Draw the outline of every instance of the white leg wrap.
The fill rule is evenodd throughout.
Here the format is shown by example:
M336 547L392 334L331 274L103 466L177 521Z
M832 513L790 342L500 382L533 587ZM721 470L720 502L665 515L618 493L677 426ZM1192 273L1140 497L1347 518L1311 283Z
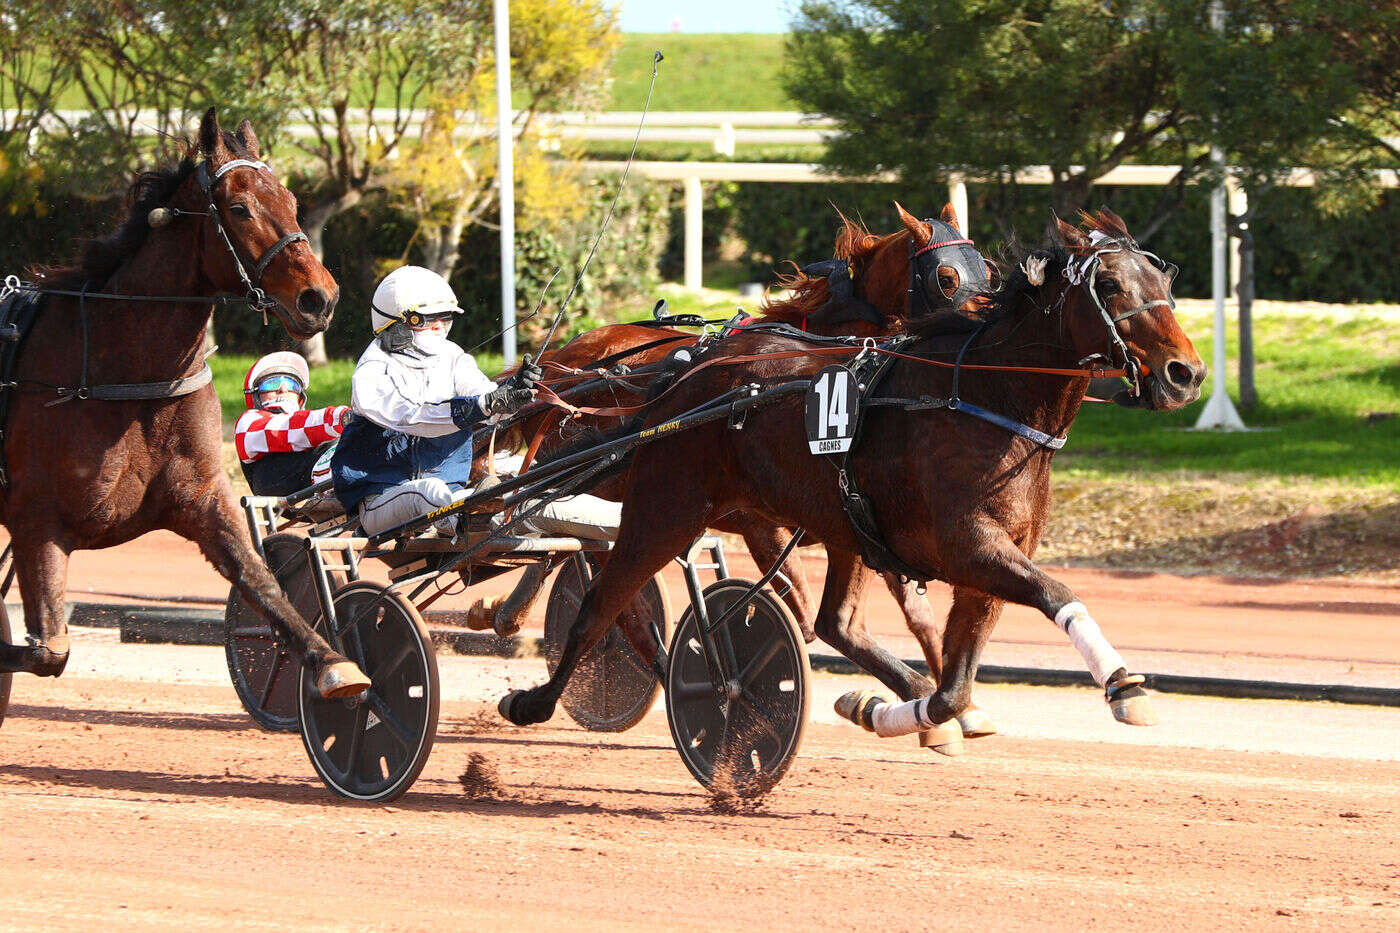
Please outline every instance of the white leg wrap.
M1064 606L1057 614L1054 621L1069 637L1074 646L1083 658L1091 674L1100 686L1105 685L1109 676L1119 669L1126 667L1125 662L1104 636L1082 602L1075 601Z
M886 703L876 706L871 713L871 720L877 735L884 737L894 737L912 734L931 728L934 724L928 718L929 696L902 703Z

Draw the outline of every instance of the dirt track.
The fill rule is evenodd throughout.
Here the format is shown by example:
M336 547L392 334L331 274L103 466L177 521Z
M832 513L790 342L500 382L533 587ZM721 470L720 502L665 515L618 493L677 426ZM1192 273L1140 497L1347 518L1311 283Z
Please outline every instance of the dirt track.
M1400 925L1400 710L1159 697L1165 725L1153 730L1117 726L1091 691L988 687L981 696L1008 734L971 743L968 756L952 760L832 722L829 698L857 681L820 677L813 722L797 765L759 812L738 816L716 814L676 757L661 712L619 737L584 733L563 717L530 731L503 727L480 701L538 676L536 660L444 659L444 722L433 758L413 792L390 808L368 808L334 800L316 783L297 737L251 730L220 675L219 649L122 646L95 632L74 645L85 662L59 682L22 679L0 737L0 780L10 813L0 871L0 915L13 927L280 925L316 928L510 927L849 928L1229 928L1270 926L1388 930ZM456 779L474 751L498 770L503 791L496 798L468 799ZM135 682L174 676L184 683Z

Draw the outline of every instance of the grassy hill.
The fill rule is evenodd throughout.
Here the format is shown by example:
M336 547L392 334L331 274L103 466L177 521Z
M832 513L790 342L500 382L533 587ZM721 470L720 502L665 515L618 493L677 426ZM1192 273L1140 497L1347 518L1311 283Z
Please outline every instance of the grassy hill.
M779 73L782 60L784 36L776 34L660 34L625 33L614 67L614 85L609 110L635 111L642 108L650 78L653 49L664 53L651 108L658 111L788 111L800 109L782 90Z

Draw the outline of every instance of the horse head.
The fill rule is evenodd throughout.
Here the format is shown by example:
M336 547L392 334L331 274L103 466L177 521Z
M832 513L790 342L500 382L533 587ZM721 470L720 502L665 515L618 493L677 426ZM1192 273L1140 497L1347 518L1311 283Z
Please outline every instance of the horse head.
M938 220L918 220L896 202L895 206L905 229L886 235L874 235L860 223L841 215L842 227L835 244L836 259L805 266L799 273L779 276L779 284L791 293L782 299L765 300L761 310L767 319L786 321L820 333L866 336L892 333L904 329L908 323L932 318L947 319L958 328L982 320L1000 283L997 268L983 257L962 234L953 207L947 204Z
M1207 369L1173 315L1175 304L1170 288L1177 268L1139 246L1117 214L1105 209L1093 215L1082 214L1083 230L1054 216L1048 237L1067 251L1063 271L1063 324L1073 352L1081 365L1096 361L1126 368L1132 387L1114 397L1118 405L1172 411L1197 400ZM1037 262L1043 275L1044 258L1028 260L1028 271L1035 273Z
M248 295L261 310L272 310L293 338L305 339L327 329L339 294L338 284L314 254L297 222L295 198L262 161L258 140L247 119L231 134L220 129L215 108L209 108L202 120L197 141L200 163L183 193L185 200L200 204L199 209L181 213L208 213L209 221L201 224L202 275L220 292ZM169 220L152 211L152 225L166 224Z
M1000 286L1000 271L974 247L973 241L963 235L954 207L950 203L945 205L938 220L918 220L896 201L897 212L910 237L908 250L909 306L907 318L950 311L974 321L982 322L991 305L990 297Z

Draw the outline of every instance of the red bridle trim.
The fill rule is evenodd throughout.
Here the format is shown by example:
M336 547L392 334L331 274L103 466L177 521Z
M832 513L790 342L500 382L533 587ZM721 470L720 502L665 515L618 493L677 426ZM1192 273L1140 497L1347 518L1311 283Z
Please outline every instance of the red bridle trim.
M947 246L958 245L974 245L974 242L970 239L963 238L938 242L932 242L915 252L914 256L916 257L927 251Z

